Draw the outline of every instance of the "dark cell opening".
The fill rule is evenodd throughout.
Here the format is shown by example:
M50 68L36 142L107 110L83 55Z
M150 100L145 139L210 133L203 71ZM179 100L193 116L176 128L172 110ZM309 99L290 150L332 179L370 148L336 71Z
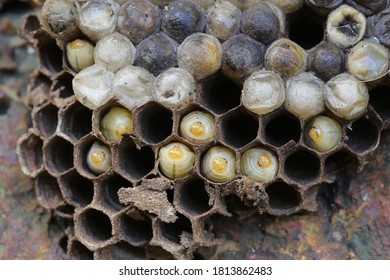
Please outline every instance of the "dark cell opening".
M57 45L54 39L52 39L47 35L45 36L40 38L38 46L40 62L41 66L45 68L52 74L59 73L62 69L62 51Z
M244 146L249 143L256 138L258 132L259 124L258 119L242 111L239 111L225 117L222 122L222 138L225 143L235 148L239 148Z
M149 147L143 147L138 149L134 143L129 137L125 137L118 148L117 154L118 158L118 163L122 171L133 179L140 179L149 173L154 167L154 162L155 156L153 150Z
M363 117L359 119L352 124L351 129L347 129L347 140L345 141L348 146L352 148L355 152L362 153L367 151L379 140L380 134L378 130L371 121Z
M98 259L107 260L144 260L145 258L145 253L143 248L140 248L132 246L126 242L122 241L118 243L115 243L117 244L107 246L101 249L96 251L96 254Z
M135 220L124 214L120 219L120 226L122 233L123 238L128 242L133 245L138 245L149 242L152 238L153 235L151 222L148 220Z
M311 12L306 9L302 10L302 14L292 21L289 31L289 36L291 40L295 42L303 48L307 50L315 46L322 41L323 37L324 29L322 25Z
M270 208L275 211L287 211L296 207L298 207L301 202L301 197L298 191L291 186L282 182L278 182L271 185L266 188L266 192L269 196L269 200Z
M92 252L81 243L80 242L75 240L75 241L72 242L69 251L69 255L70 259L79 260L93 260L93 252Z
M68 108L66 110L63 114L64 120L62 124L61 129L65 134L69 136L75 140L78 140L87 134L92 130L92 111L77 102Z
M91 241L96 243L105 241L111 238L112 226L109 217L100 211L93 209L88 209L80 215L80 225L83 235L83 237L87 238Z
M35 188L38 199L42 206L53 209L60 205L63 201L62 195L57 181L56 179L45 172L40 174L36 179L35 184Z
M59 245L62 250L66 253L67 251L68 242L68 238L66 235L62 237L59 241Z
M318 158L314 155L304 150L301 150L296 152L291 155L286 159L284 168L287 176L291 179L299 183L304 184L310 183L310 182L318 177L320 172L320 162Z
M183 209L184 209L190 214L195 215L199 215L204 213L211 209L211 207L209 204L209 196L205 189L205 182L201 179L193 179L183 184L181 188L179 193L180 199L180 203Z
M208 82L203 85L203 90L201 98L201 102L208 108L214 112L218 114L224 113L238 106L240 103L241 92L242 88L237 85L230 80L229 79L220 77Z
M58 79L54 82L52 90L55 91L59 91L59 93L57 93L59 98L64 99L73 96L73 92L72 85L73 76L72 75L68 73L64 73L60 77L56 78Z
M283 114L273 118L266 124L265 129L265 140L270 144L274 146L278 147L282 146L292 140L298 142L300 138L301 132L300 124L298 120L291 115L287 114Z
M147 142L154 144L158 143L164 140L171 135L172 131L173 123L173 116L171 111L161 106L156 103L148 103L138 114L138 129L142 138Z
M28 172L32 173L36 171L42 166L43 162L43 156L42 152L43 142L39 137L34 134L32 134L26 139L25 139L19 144L21 161L23 161L24 166L27 168Z
M184 216L180 214L178 214L178 219L173 223L161 223L161 230L164 237L169 240L175 243L180 244L180 237L183 232L184 231L190 233L192 233L192 229L191 222Z
M91 203L94 195L93 183L89 180L81 176L76 172L72 172L64 176L61 180L63 191L68 199L70 204L74 204L77 207L84 207Z
M55 173L62 173L68 170L73 167L73 145L64 139L59 137L55 137L49 142L45 149L45 153L47 168L51 171Z
M390 118L390 87L386 86L379 86L370 91L370 103L382 119L384 121L388 121Z
M52 135L55 131L58 123L58 108L52 104L49 104L44 107L35 113L35 121L37 130L39 130L43 136L48 137Z
M327 158L325 162L325 174L328 176L332 176L337 172L339 172L346 169L347 168L352 165L356 165L357 163L357 159L351 154L345 151L338 151Z
M99 185L101 196L101 200L104 205L111 209L115 211L118 211L125 207L121 204L119 200L118 194L117 194L120 188L128 188L132 187L132 184L128 181L122 177L118 175L109 178L101 183L100 187Z

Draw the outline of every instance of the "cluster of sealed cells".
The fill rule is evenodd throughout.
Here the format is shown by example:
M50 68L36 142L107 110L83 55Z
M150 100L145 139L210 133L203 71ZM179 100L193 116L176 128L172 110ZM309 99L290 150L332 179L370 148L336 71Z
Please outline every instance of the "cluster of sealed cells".
M222 42L239 33L245 35L241 41L248 45L248 63L239 69L233 68L239 63L233 59L227 64L221 64L214 70L207 69L215 62L209 60L203 70L192 65L186 69L195 77L194 97L177 107L161 103L158 98L151 98L132 106L113 96L97 106L75 96L73 80L79 70L74 67L89 68L78 63L72 65L66 46L77 39L89 40L91 44L119 30L115 26L104 35L95 30L84 31L88 28L73 26L69 29L50 21L46 22L35 15L27 16L22 34L33 43L39 54L39 67L32 77L29 86L32 126L18 141L18 152L23 171L35 180L37 198L42 206L69 220L67 250L71 258L121 259L160 258L192 258L199 248L215 246L218 242L213 233L210 218L216 215L229 215L250 209L273 215L289 215L303 210L314 211L316 207L316 195L319 184L335 182L339 170L351 165L361 170L369 154L379 145L381 132L390 126L390 86L386 69L373 69L379 73L348 65L352 46L372 35L376 38L367 40L366 44L389 45L377 22L388 20L384 4L368 4L364 1L347 1L348 8L358 9L370 28L361 35L361 18L355 18L354 12L339 24L347 29L346 43L337 33L331 41L326 24L329 13L339 7L343 1L321 1L291 1L285 6L282 1L268 1L266 6L282 18L272 35L264 37L241 19L244 13L249 18L256 1L228 1L238 6L238 27L231 24L231 33L220 31L218 39ZM315 115L305 116L280 104L266 112L260 114L245 104L242 95L245 79L264 68L278 73L279 61L270 52L261 58L251 56L251 52L258 48L264 53L274 41L289 37L288 48L296 48L290 42L298 43L298 62L304 57L303 65L279 73L284 84L302 72L312 72L325 83L335 76L348 71L366 82L369 94L369 105L356 117L343 117L326 105ZM145 68L157 76L172 67L177 67L177 60L170 61L166 50L151 52L152 63L146 59L147 51L137 58L137 51L148 38L163 30L175 49L193 33L200 32L215 33L206 17L180 29L190 33L185 35L170 30L169 21L159 14L163 23L151 31L144 26L137 26L139 33L121 33L133 39L136 65ZM266 182L258 182L243 174L242 160L245 152L256 147L264 148L276 157L276 173ZM186 145L194 155L193 163L183 176L168 176L161 166L160 150L173 142ZM195 110L207 113L215 120L215 135L204 143L196 143L184 137L179 127L184 117ZM235 165L232 178L220 181L211 179L202 167L202 162L211 147L223 147L233 155ZM109 141L102 131L102 120L111 109L118 106L128 108L132 116L132 131L117 141ZM329 149L321 150L308 141L316 115L326 116L340 124L340 140ZM118 7L129 3L154 8L153 12L167 13L171 4L180 12L194 14L193 10L180 10L181 5L196 2L197 12L223 5L222 1L160 1L160 9L147 1L116 1ZM93 172L88 162L88 153L94 143L100 143L108 147L111 157L111 165L101 172ZM373 45L362 56L381 57L383 50ZM74 1L46 1L46 11L49 4L68 5ZM160 54L168 60L167 65L158 65L156 60ZM101 1L88 1L99 6ZM72 19L72 13L64 15ZM256 46L255 39L262 43ZM347 41L357 39L352 44ZM152 28L152 22L146 26ZM373 61L374 65L382 62Z

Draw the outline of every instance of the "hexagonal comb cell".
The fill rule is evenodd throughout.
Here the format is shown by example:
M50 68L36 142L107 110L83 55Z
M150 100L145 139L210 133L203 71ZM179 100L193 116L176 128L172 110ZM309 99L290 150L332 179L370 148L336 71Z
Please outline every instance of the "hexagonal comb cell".
M59 206L63 203L63 199L57 180L46 172L45 172L38 175L35 182L35 188L38 200L43 207L50 209L54 209Z
M30 132L22 136L18 141L17 147L17 151L22 168L23 172L32 177L34 177L42 170L43 166L43 152L42 154L43 141L35 134Z
M324 171L326 176L329 178L335 180L334 175L339 172L343 171L349 167L352 166L358 166L358 158L349 151L343 149L332 154L326 158L325 163Z
M313 15L313 13L307 8L303 8L300 12L299 16L292 20L290 24L289 31L289 38L293 41L298 44L305 49L310 49L318 44L322 41L324 32L323 24L319 21L317 16Z
M381 85L376 87L370 91L370 103L375 110L378 114L384 123L388 124L390 120L390 93L389 95L390 90L390 86L386 85Z
M184 182L177 190L178 203L183 210L190 215L195 216L201 215L207 212L211 209L210 201L210 197L205 188L205 182L202 178L194 177Z
M287 157L284 163L284 171L288 178L292 180L297 183L305 185L312 183L315 180L319 178L320 174L321 166L320 161L318 157L312 153L303 149L301 149L294 152Z
M107 246L96 251L94 255L95 259L108 260L140 260L145 259L145 253L144 249L137 247L132 246L126 242L122 241L115 244Z
M73 145L66 140L58 136L54 136L46 141L43 148L44 161L48 171L54 174L61 174L73 167Z
M49 75L53 75L59 73L62 69L62 50L57 46L56 41L47 35L46 33L41 32L36 36L38 39L38 43L37 47L39 54L39 59L41 68L45 73Z
M292 186L283 182L276 182L266 187L266 193L268 194L270 207L267 211L271 214L278 215L286 215L291 213L295 211L299 207L302 202L302 198L300 193Z
M134 119L134 128L140 136L146 143L156 144L164 140L171 135L173 126L173 116L171 111L167 109L155 102L150 102L141 107L136 113Z
M94 192L93 183L89 180L85 178L80 175L74 170L73 170L60 177L59 182L63 193L65 198L68 203L77 207L84 207L91 203L93 198Z
M72 88L72 84L73 76L66 72L64 72L60 75L59 75L53 83L51 90L52 96L53 94L54 99L56 99L60 106L61 105L65 105L64 101L70 97L74 96Z
M79 140L84 136L91 132L92 128L92 111L82 105L78 102L75 102L60 112L60 123L59 127L60 131L66 135L71 139L75 141Z
M179 244L181 243L181 237L184 232L191 233L192 233L192 226L190 220L188 219L184 216L180 214L178 214L178 219L173 223L161 223L160 226L162 237L163 237L167 240L174 243Z
M203 104L207 108L215 113L220 114L224 113L240 105L241 87L237 85L227 78L220 77L203 83L199 95L199 102Z
M354 152L359 153L364 153L369 151L374 146L378 145L380 136L380 132L376 125L369 119L363 117L353 122L350 128L347 128L347 134L345 142Z
M299 120L290 114L286 112L282 112L282 113L269 117L265 121L265 127L263 131L263 136L266 142L276 147L280 147L286 144L290 141L298 142L301 136L301 130Z
M223 116L220 127L220 134L223 142L229 146L236 148L240 148L244 146L252 141L257 137L258 133L259 126L259 122L257 118L243 109L237 109Z
M78 172L83 176L89 179L93 179L98 177L101 175L111 171L111 166L109 166L107 171L102 172L94 172L88 164L88 155L92 148L95 143L103 146L101 147L107 147L110 152L111 150L109 148L94 136L91 134L89 134L84 137L78 141L74 148L75 166ZM101 159L98 152L97 159L98 161L103 158L107 158L105 154Z
M97 183L96 188L96 192L97 200L101 205L109 210L116 212L124 208L124 205L120 203L119 198L117 194L120 188L128 188L133 187L131 183L119 175L114 174L106 178L102 181Z
M85 107L73 94L73 77L80 74L71 69L67 62L66 43L91 36L81 32L79 19L72 18L72 28L59 35L42 27L36 15L27 16L21 33L37 50L39 65L28 84L28 103L32 111L33 128L19 139L17 151L24 172L35 179L38 200L46 208L53 210L54 215L67 219L68 251L69 258L86 259L141 259L190 258L200 246L212 246L216 240L211 232L215 215L230 214L248 217L254 213L268 213L272 215L289 215L302 210L314 211L316 207L316 196L320 183L333 183L346 168L362 168L371 152L378 146L381 131L390 127L389 77L385 77L368 83L371 104L358 119L348 120L337 117L326 108L323 113L331 116L343 127L337 145L328 150L322 148L315 150L308 141L309 124L318 116L310 116L310 120L295 116L282 106L282 90L275 110L259 116L243 106L247 99L241 97L245 80L233 80L221 66L217 39L206 35L210 39L199 42L199 48L207 52L217 50L214 56L191 55L191 65L184 65L190 72L176 68L169 70L164 87L175 89L179 99L183 89L186 103L177 106L159 98L158 77L145 73L147 83L140 81L150 96L149 101L130 108L132 114L133 132L116 141L109 140L103 135L101 121L112 106L127 103L117 95L92 111ZM332 43L324 32L328 14L338 7L343 0L322 7L309 1L295 1L297 6L281 6L279 10L269 3L258 5L274 13L272 23L258 21L253 24L273 34L270 39L250 31L250 36L260 36L268 45L281 36L299 44L299 54L281 51L274 56L265 55L264 62L266 72L277 60L283 63L295 59L301 63L296 71L311 71L320 79L327 82L345 70L347 49ZM267 183L256 183L242 170L243 153L257 146L268 147L278 156L277 176ZM161 161L157 154L164 146L177 141L185 145L195 154L182 178L168 179L158 166ZM214 133L207 134L204 141L187 137L181 130L181 121L194 110L208 111L207 120L215 125ZM242 52L229 58L245 62L242 69L236 69L239 76L259 70L244 69L254 61L263 63L263 51L252 54ZM224 152L213 167L216 171L227 170L225 176L205 173L202 162L208 153ZM103 88L112 96L117 74L109 73ZM256 1L230 1L245 13ZM8 96L1 95L0 100L0 114L6 113L10 105ZM109 24L94 40L116 31L116 26ZM177 83L177 76L169 76L173 73L187 74L189 83ZM120 1L104 0L100 5L105 6L109 1L115 15ZM150 64L146 52L137 51L137 60ZM75 55L87 56L87 64L91 62L91 46ZM287 77L279 77L279 89L288 84ZM253 164L267 164L267 158L257 157ZM79 91L84 86L90 90L97 84L80 83ZM239 28L230 35L239 38L244 34ZM235 8L230 4L215 3L216 7ZM153 1L161 8L170 1ZM195 1L204 5L211 5L216 1ZM200 133L204 126L197 124L193 130ZM157 24L153 34L161 33L161 27ZM124 85L130 95L138 92ZM176 63L174 52L168 51L171 59ZM275 21L280 28L271 31ZM107 64L102 68L117 69ZM197 75L205 70L208 76ZM146 44L145 38L136 45ZM137 5L143 5L144 0L139 0ZM315 18L313 11L321 15ZM189 72L195 73L195 81ZM283 71L283 64L277 71ZM129 69L134 66L122 65ZM230 41L229 36L222 40Z
M56 130L58 122L58 108L52 104L50 103L49 103L33 111L35 111L32 116L34 127L39 131L42 136L46 137L50 137Z
M154 167L155 163L155 155L153 151L150 147L146 146L142 147L137 147L133 140L129 137L125 137L119 145L114 147L113 156L115 164L114 169L125 178L129 178L131 180L138 180L142 178L152 171Z
M93 258L93 252L92 252L80 242L77 240L72 240L70 243L68 250L68 254L70 259L79 260L92 260Z
M123 240L135 246L139 246L143 245L147 243L151 240L153 235L151 221L146 217L141 215L141 216L134 215L134 217L129 216L125 212L117 218L116 227L116 234Z
M80 241L82 241L85 246L92 248L96 248L103 244L107 241L112 237L112 227L110 219L106 214L96 209L92 208L88 208L80 212L75 219L75 229L76 235Z

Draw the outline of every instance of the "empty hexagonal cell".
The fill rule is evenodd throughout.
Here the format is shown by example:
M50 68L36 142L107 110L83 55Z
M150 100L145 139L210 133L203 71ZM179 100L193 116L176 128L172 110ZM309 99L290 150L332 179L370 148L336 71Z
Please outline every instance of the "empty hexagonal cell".
M245 204L237 195L233 194L230 194L224 197L224 202L226 206L228 212L234 214L238 214L249 210L253 208L246 205Z
M124 137L122 141L119 145L114 147L114 156L116 164L114 167L117 171L119 173L126 178L134 179L137 180L142 178L154 169L155 157L153 150L147 146L141 147L139 150L132 139L128 137Z
M315 16L312 11L307 8L303 8L300 12L298 17L292 20L289 27L289 32L288 30L290 40L295 42L303 48L308 50L315 46L322 41L324 32L324 28L322 23L318 20L318 16Z
M155 102L150 102L145 105L138 111L134 117L134 128L143 139L148 143L155 144L160 142L164 140L172 134L173 122L173 116L171 111L162 106Z
M93 252L92 252L80 242L77 240L72 240L70 243L68 250L68 255L70 259L77 260L93 260Z
M355 155L354 155L350 152L346 150L340 150L328 156L325 161L325 174L326 176L331 177L335 175L335 173L341 172L348 168L348 167L352 166L356 167L358 164L358 160Z
M345 143L354 151L358 153L363 153L368 151L377 145L379 141L380 136L380 132L378 128L372 123L372 121L364 117L363 117L352 123L351 127L346 129L346 138Z
M92 111L80 104L79 102L75 102L60 113L61 120L60 123L60 131L65 134L73 140L77 141L87 134L92 130Z
M94 136L90 134L81 139L75 146L75 150L74 154L75 160L75 166L79 173L83 176L89 179L93 179L101 175L111 171L111 166L109 166L107 170L103 173L93 172L88 165L87 160L89 152L94 144L98 144L98 146L95 145L97 152L102 151L105 155L104 159L107 159L107 155L105 154L105 150L100 150L99 146L100 147L107 147L109 151L109 156L113 157L112 156L111 150L108 146L104 144Z
M53 209L59 206L64 202L57 180L46 172L45 172L38 175L35 181L35 189L38 200L41 205L46 208Z
M73 167L73 145L66 140L57 136L53 136L55 137L49 139L45 144L43 148L44 156L44 161L48 171L54 174L61 174Z
M120 238L135 246L140 246L145 244L149 242L152 238L153 233L152 230L152 225L150 220L145 217L143 218L135 219L125 214L123 214L118 218L118 222L116 230Z
M302 198L300 193L294 187L287 184L283 182L277 182L270 185L266 188L266 193L268 194L270 207L268 211L270 214L279 215L286 215L291 213L302 204Z
M382 85L377 87L376 87L369 92L370 96L370 103L375 110L379 115L383 121L384 122L389 121L390 119L390 87L387 85Z
M107 246L96 251L95 252L95 259L108 260L141 260L145 259L145 253L143 248L136 247L132 246L126 242L122 241L115 244Z
M284 113L272 117L266 121L265 128L263 132L263 136L266 142L276 147L282 146L290 141L298 142L300 138L301 134L301 129L300 125L299 120L292 115L288 113L284 112Z
M61 177L59 181L63 193L65 198L68 203L77 207L84 207L91 203L93 198L94 192L93 183L89 180L83 177L73 170L66 174Z
M50 36L43 32L42 31L39 35L38 45L37 45L39 57L40 66L47 70L49 75L56 74L62 70L62 53L61 49L57 46L56 41L50 37Z
M319 177L321 167L319 158L315 155L308 151L304 150L298 150L288 156L285 161L284 166L284 171L287 176L292 180L298 183L303 184L308 184Z
M73 220L74 210L75 212L75 207L68 204L65 204L60 206L55 209L55 215L56 215L63 218L68 219L69 219Z
M73 93L72 83L73 77L70 73L65 72L56 78L56 79L53 83L51 90L52 94L54 94L54 98L61 100L67 99L68 98L75 95Z
M259 126L259 122L258 118L245 111L244 109L239 109L229 113L221 119L220 134L223 142L232 147L236 148L240 148L244 146L252 141L257 137L258 133Z
M43 156L42 152L43 142L36 134L32 133L27 133L21 137L18 141L17 146L17 151L23 172L30 176L35 177L43 167Z
M41 27L38 17L36 14L29 14L31 15L27 15L24 19L20 31L21 34L19 35L23 38L28 38L28 40L31 40L33 35L32 33L37 30Z
M122 177L118 175L113 175L98 183L97 188L97 201L103 206L113 211L118 211L125 207L120 203L119 198L117 193L120 188L128 188L133 187L131 183Z
M162 223L160 224L161 232L162 236L166 239L174 243L179 244L180 244L181 236L183 232L192 233L192 226L190 220L181 214L177 214L178 218L174 223Z
M92 247L98 246L108 240L112 237L112 227L111 222L108 216L104 213L98 210L91 208L87 208L80 213L75 219L75 230L78 237L84 244L88 244Z
M50 103L49 103L45 105L38 109L33 111L33 115L32 115L34 127L39 131L41 135L45 137L49 137L55 132L58 122L58 108L52 104Z
M183 183L178 190L178 202L181 208L189 214L194 216L201 215L205 213L211 209L211 207L209 203L210 199L209 195L205 188L205 181L199 178L191 178L191 179Z
M207 82L202 85L201 93L199 97L199 101L206 107L217 114L221 114L226 112L240 105L240 101L241 93L242 88L234 83L230 80L226 78L218 77Z

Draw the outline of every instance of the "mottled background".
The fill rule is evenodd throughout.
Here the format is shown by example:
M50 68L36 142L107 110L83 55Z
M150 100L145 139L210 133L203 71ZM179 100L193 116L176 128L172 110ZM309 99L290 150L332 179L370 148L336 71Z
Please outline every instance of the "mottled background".
M314 213L302 213L287 217L278 217L251 215L244 210L241 215L231 218L213 217L214 230L222 244L214 251L201 255L216 259L390 259L390 131L383 133L380 147L372 156L369 163L361 173L357 174L350 170L340 172L337 184L320 186L318 201L318 211ZM25 93L28 76L36 65L34 50L16 35L22 19L22 15L32 10L31 6L15 1L6 2L0 0L0 159L0 259L64 259L66 246L62 222L38 205L35 195L33 181L21 172L15 150L17 139L30 127L30 122Z

